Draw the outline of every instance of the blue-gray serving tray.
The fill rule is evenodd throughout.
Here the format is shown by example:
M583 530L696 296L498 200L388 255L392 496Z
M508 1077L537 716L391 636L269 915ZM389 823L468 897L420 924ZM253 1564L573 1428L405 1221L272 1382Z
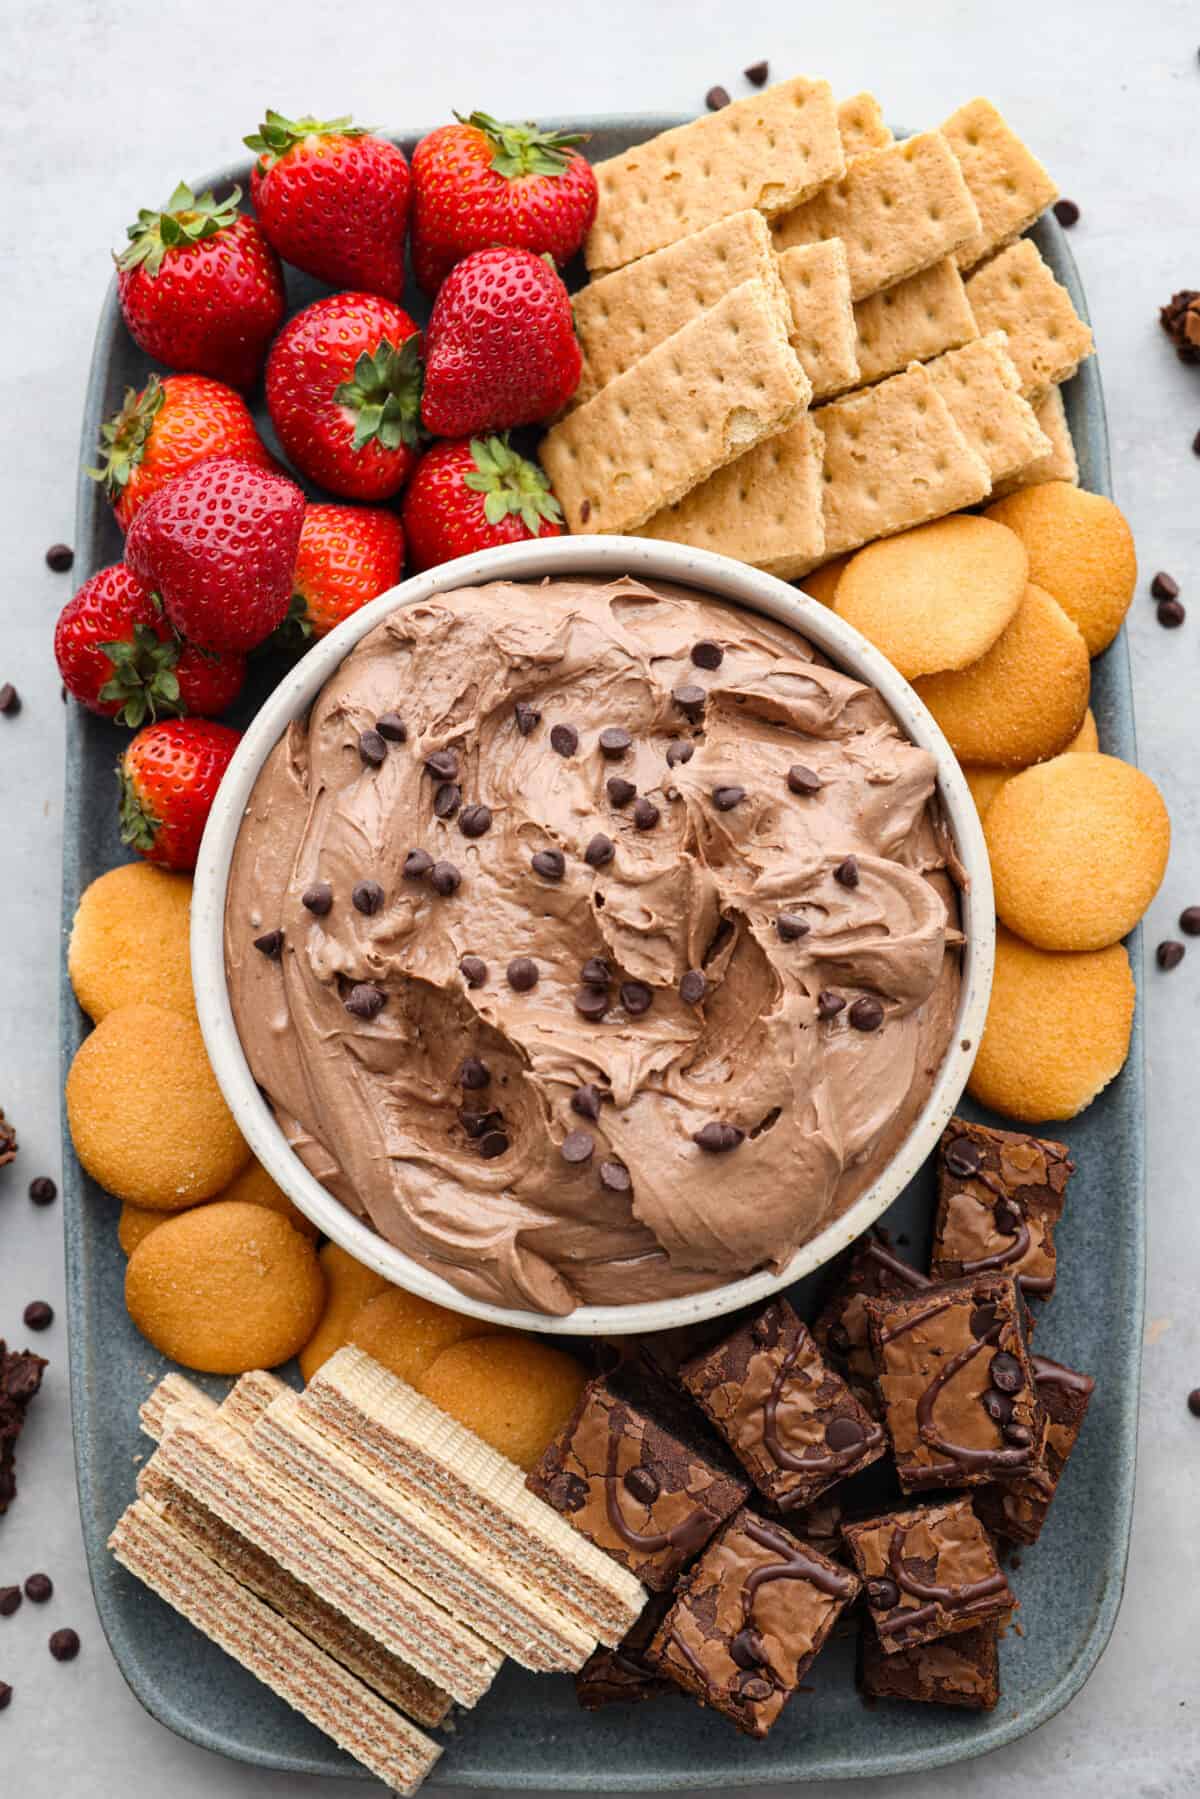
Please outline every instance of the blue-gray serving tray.
M1036 1728L1069 1701L1087 1678L1111 1634L1122 1592L1133 1492L1143 1293L1144 1207L1141 1007L1125 1072L1065 1132L1078 1165L1061 1231L1058 1292L1038 1328L1038 1348L1098 1377L1089 1418L1040 1544L1025 1554L1017 1581L1023 1636L1011 1632L1001 1648L1003 1699L991 1716L888 1703L865 1710L854 1689L852 1641L831 1644L765 1744L744 1740L721 1718L682 1699L585 1715L567 1677L536 1677L509 1665L483 1703L449 1737L436 1782L480 1787L639 1791L903 1773L988 1752ZM82 1525L100 1618L123 1674L144 1707L180 1736L246 1762L299 1774L361 1774L344 1755L117 1566L104 1547L114 1522L133 1495L137 1464L150 1447L137 1428L137 1407L166 1366L129 1323L123 1302L124 1260L116 1240L116 1204L83 1175L64 1131L64 1187L73 1414ZM114 766L123 734L72 705L67 732L63 914L64 941L83 887L126 856L118 839ZM124 331L113 289L100 319L83 423L81 462L92 462L101 421L119 405L125 385L141 385L150 367ZM1099 370L1091 359L1064 392L1085 487L1109 492L1108 448ZM1123 636L1093 667L1093 703L1104 749L1133 760L1135 743L1128 650ZM121 538L100 490L80 476L76 538L79 579L121 556ZM591 132L590 156L612 155L681 120L649 116L572 121ZM931 1188L927 1170L894 1205L885 1221L916 1258L927 1249ZM1034 229L1037 244L1084 314L1084 297L1061 229L1049 217ZM63 970L61 1010L62 1075L87 1029ZM288 271L293 307L325 290ZM241 164L214 177L247 185ZM266 667L258 673L258 699L271 679ZM1129 945L1140 974L1140 940Z

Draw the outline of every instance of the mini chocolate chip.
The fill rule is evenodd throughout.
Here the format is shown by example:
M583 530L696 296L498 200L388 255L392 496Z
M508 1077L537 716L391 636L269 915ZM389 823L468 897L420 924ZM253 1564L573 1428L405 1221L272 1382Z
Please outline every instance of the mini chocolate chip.
M495 1159L507 1152L510 1146L508 1137L503 1131L495 1130L488 1130L479 1141L479 1153L485 1159Z
M1156 961L1160 970L1171 971L1180 965L1186 953L1184 944L1177 940L1164 940L1158 944L1156 951Z
M1200 1388L1193 1390L1189 1393L1187 1402L1189 1411L1195 1416L1200 1417Z
M868 1601L873 1608L883 1611L890 1611L900 1603L900 1594L898 1586L894 1580L885 1577L867 1580L866 1589Z
M835 1323L828 1330L828 1338L830 1346L841 1355L847 1353L852 1346L850 1335L845 1326L839 1323Z
M469 838L478 838L487 833L493 822L492 810L485 804L477 803L464 808L458 819L459 828L463 835Z
M603 1160L599 1167L599 1177L601 1186L608 1191L622 1193L630 1191L632 1182L628 1169L623 1163L615 1160Z
M456 781L459 773L459 760L457 751L453 748L445 748L430 753L425 759L424 767L427 773L433 778L439 781Z
M14 685L8 681L0 685L0 714L9 714L14 715L20 711L21 707L20 697Z
M745 78L754 86L761 87L766 83L769 73L769 66L767 60L761 60L747 67L744 71Z
M0 1588L0 1617L8 1617L13 1615L20 1607L22 1600L21 1588L14 1585Z
M960 1137L953 1140L945 1149L944 1160L946 1169L957 1178L968 1179L978 1174L982 1166L982 1153L977 1144L967 1137Z
M730 105L730 96L726 88L720 85L715 85L709 89L705 97L706 107L711 113Z
M333 891L329 882L318 882L307 888L302 896L302 904L313 916L325 916L330 912L333 902Z
M433 806L435 816L442 819L452 818L458 811L461 804L462 794L460 785L455 782L447 781L439 784L435 791Z
M468 1112L465 1107L458 1112L459 1120L468 1136L474 1140L481 1138L487 1132L502 1126L504 1118L499 1110L492 1109L479 1113Z
M852 855L845 858L834 870L834 877L840 884L849 889L855 889L859 884L860 874L857 859Z
M1189 906L1182 911L1179 918L1179 927L1187 936L1200 936L1200 906Z
M1022 1215L1018 1208L1010 1201L1002 1199L997 1201L993 1209L994 1226L1001 1235L1016 1236L1021 1228Z
M788 768L787 783L790 791L797 795L812 796L821 790L822 782L816 773L804 765L796 764Z
M406 879L422 879L428 875L434 866L434 859L424 848L414 848L407 853L403 867L403 874Z
M623 1483L625 1488L635 1500L647 1506L653 1505L661 1494L661 1482L653 1470L640 1464L629 1469L624 1476Z
M541 713L527 702L517 701L514 709L516 722L518 730L522 736L529 736L541 720Z
M574 756L578 748L579 737L576 728L572 725L560 723L555 725L550 732L551 747L562 757L567 758Z
M23 1315L24 1324L31 1330L42 1331L51 1326L54 1316L53 1310L47 1302L39 1300L26 1305Z
M705 996L707 989L707 981L705 975L699 970L692 969L684 973L679 984L679 994L683 1003L691 1006L699 1004Z
M1197 432L1192 441L1191 447L1194 454L1200 457L1200 432Z
M1007 1441L1016 1447L1023 1448L1029 1447L1032 1442L1032 1434L1027 1427L1019 1423L1008 1423L1003 1426L1003 1434Z
M0 1711L7 1709L11 1701L13 1690L11 1684L0 1680Z
M632 737L627 730L617 727L607 727L600 732L598 742L603 755L610 758L620 758L632 747Z
M383 764L388 753L387 743L377 729L370 728L361 732L358 739L358 747L361 759L368 766L377 768Z
M407 726L399 714L390 710L379 716L376 721L376 729L383 738L389 742L404 743L407 739Z
M367 1020L373 1020L385 1006L387 997L385 992L373 983L362 982L354 985L344 1002L345 1009L354 1016Z
M978 1340L985 1338L995 1327L998 1321L996 1306L992 1303L984 1303L973 1308L969 1321L969 1328L973 1337Z
M1002 1427L1008 1424L1011 1419L1013 1410L1013 1402L1008 1396L996 1390L989 1390L982 1395L982 1404L987 1414L997 1425Z
M612 805L619 808L625 806L636 796L637 790L635 784L622 777L612 776L606 781L606 789L609 800Z
M714 1120L706 1124L694 1134L692 1140L700 1149L708 1153L723 1153L738 1147L744 1139L745 1133L738 1127L730 1123Z
M639 797L634 804L633 817L636 828L641 831L647 831L655 828L659 821L661 816L659 807L646 797Z
M712 792L713 803L720 812L728 811L738 806L746 796L746 790L738 785L722 785L714 788Z
M720 667L723 661L725 652L722 646L714 640L701 639L694 644L691 651L691 659L694 665L711 671Z
M840 1416L832 1419L826 1427L824 1435L827 1446L834 1452L843 1452L859 1446L865 1441L865 1432L861 1424L852 1416Z
M70 572L74 562L74 552L72 548L64 543L57 543L50 546L45 553L45 560L47 565L53 572L60 573Z
M613 969L605 958L598 956L587 958L580 971L580 977L584 984L591 987L607 988L614 978Z
M1157 622L1166 629L1174 629L1180 627L1186 620L1186 610L1181 601L1174 599L1160 601L1157 607Z
M1021 1391L1025 1384L1025 1378L1019 1361L1008 1352L998 1351L991 1359L989 1377L993 1385L1001 1392L1007 1394L1014 1394Z
M1151 595L1157 600L1177 599L1180 594L1180 588L1177 582L1170 574L1159 570L1154 576L1150 585Z
M562 852L556 849L544 849L533 854L531 858L531 867L536 874L548 881L557 882L563 879L565 872L565 858Z
M666 760L669 767L685 764L691 760L695 752L695 746L692 742L684 740L673 740L667 747Z
M695 721L702 715L707 698L706 690L697 683L685 683L672 690L672 700L688 718Z
M849 1021L853 1028L863 1032L872 1032L880 1028L884 1020L884 1010L880 1001L874 996L864 995L855 1000L849 1009Z
M584 852L584 860L590 866L597 868L605 866L613 861L615 854L615 844L605 833L596 833L589 841Z
M460 1085L467 1090L476 1091L482 1090L490 1084L491 1076L490 1070L482 1060L473 1056L469 1056L463 1060L458 1071L458 1080Z
M782 912L777 916L776 927L778 935L783 942L792 942L810 933L810 923L802 916L796 913Z
M33 1603L41 1604L49 1601L54 1591L53 1584L49 1576L43 1572L36 1572L27 1577L24 1583L24 1595Z
M590 519L592 509L590 499L585 497L580 504L580 522L585 525Z
M39 1206L46 1206L54 1202L57 1197L57 1188L55 1183L50 1177L40 1176L34 1178L30 1183L28 1191L30 1201Z
M584 1131L572 1131L566 1135L561 1145L560 1152L563 1160L572 1165L580 1165L590 1161L594 1151L594 1141L590 1134Z
M1080 208L1074 201L1068 198L1061 198L1054 203L1053 209L1056 219L1065 228L1071 228L1077 223L1080 217Z
M281 957L284 941L284 934L282 930L276 929L257 937L253 941L253 946L269 959L278 961Z
M845 1009L847 1002L843 996L832 990L825 989L819 992L817 1000L817 1008L818 1018L822 1020L828 1020L836 1016Z
M513 990L520 992L528 992L537 985L540 971L535 961L528 957L522 956L513 959L507 966L506 975L508 983Z
M729 1656L740 1669L747 1670L762 1666L767 1660L765 1645L759 1632L750 1626L737 1632L729 1642Z
M80 1640L78 1634L71 1628L61 1628L52 1633L49 1639L50 1653L56 1661L67 1662L75 1659L80 1650Z
M564 1472L555 1476L545 1488L547 1500L558 1510L570 1513L579 1511L587 1502L589 1491L587 1482L574 1473Z
M606 991L595 987L581 986L575 992L573 1001L575 1008L580 1015L594 1022L604 1017L609 1008L610 1000Z
M576 1089L571 1098L571 1108L579 1115L593 1121L599 1119L602 1099L601 1091L593 1084L583 1084Z
M630 1016L641 1016L649 1010L653 1003L653 991L647 984L634 980L620 983L619 994L621 1005Z
M352 902L356 910L367 916L371 916L378 912L383 905L385 896L383 888L377 881L365 880L356 884L352 891Z
M455 864L447 860L438 860L432 867L429 878L431 887L440 897L449 897L458 890L462 879L461 872Z

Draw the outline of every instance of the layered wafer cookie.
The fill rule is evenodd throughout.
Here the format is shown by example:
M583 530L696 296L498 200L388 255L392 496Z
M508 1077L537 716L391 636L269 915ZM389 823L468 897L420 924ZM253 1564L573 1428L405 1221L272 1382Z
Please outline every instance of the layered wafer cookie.
M201 1426L171 1416L153 1464L189 1496L266 1553L325 1602L464 1705L474 1705L490 1687L504 1657L301 1500L295 1488L251 1451L239 1434L217 1420Z
M844 153L847 163L854 157L870 151L888 146L894 141L893 134L885 122L879 102L872 94L864 91L839 103L837 109L837 120Z
M966 284L968 299L981 331L1003 330L1007 334L1008 352L1019 372L1023 390L1031 398L1070 378L1094 348L1091 330L1077 314L1067 289L1058 282L1031 239L1023 239L1007 248L970 276Z
M843 172L845 165L835 103L828 83L796 77L660 135L596 166L599 206L585 245L587 266L594 274L613 270L747 207L769 216L792 207Z
M280 1378L265 1370L255 1370L242 1374L221 1403L219 1409L219 1419L248 1439L257 1421L276 1399L293 1391Z
M1027 400L1022 397L1018 372L1007 353L1005 333L995 332L928 362L927 369L965 439L987 465L993 486L1049 453L1051 446Z
M422 1502L390 1485L356 1461L301 1416L295 1395L287 1394L262 1415L254 1430L253 1444L276 1471L303 1489L310 1503L337 1526L505 1654L535 1671L572 1671L580 1667L597 1646L597 1638L485 1551L468 1545Z
M810 382L814 403L862 383L857 353L857 333L845 247L838 238L819 243L797 246L780 254L777 260L791 312L790 341Z
M791 429L770 439L712 477L675 506L640 526L639 535L710 549L770 570L802 561L807 567L823 560L824 534L822 503L822 436L813 415L805 415Z
M791 425L808 404L811 388L787 337L791 321L780 288L757 278L740 284L552 428L538 451L572 532L626 533L764 438Z
M923 362L970 342L980 335L957 264L948 256L919 273L861 301L854 308L857 357L861 372L861 385L866 386L908 367L913 362Z
M180 1373L170 1372L160 1381L140 1407L139 1418L142 1430L155 1442L161 1441L165 1416L172 1408L179 1407L187 1414L201 1422L217 1416L218 1406L203 1390Z
M127 1509L108 1540L112 1553L129 1571L299 1713L396 1792L413 1794L440 1758L440 1747L241 1584L142 1500Z
M168 1523L324 1651L419 1723L436 1727L444 1722L451 1708L451 1697L330 1607L259 1548L222 1523L212 1512L187 1496L153 1462L140 1472L138 1495L154 1507Z
M1079 486L1079 468L1061 391L1058 387L1054 387L1033 407L1039 426L1050 444L1050 451L993 487L993 498L998 498L1022 488L1051 481L1060 481Z
M647 1596L639 1583L570 1527L555 1511L527 1491L521 1470L357 1349L347 1347L328 1360L300 1398L299 1415L386 1483L419 1499L450 1522L457 1535L554 1600L601 1643L616 1644L641 1613Z
M979 233L979 217L958 162L945 136L934 130L855 158L845 175L800 206L772 221L777 250L837 237L846 245L853 299L857 301L914 274L951 254Z
M985 98L976 98L959 108L940 127L958 158L980 218L980 229L955 251L959 267L969 269L1021 234L1057 197L1057 187L1045 168L1014 133L994 105Z

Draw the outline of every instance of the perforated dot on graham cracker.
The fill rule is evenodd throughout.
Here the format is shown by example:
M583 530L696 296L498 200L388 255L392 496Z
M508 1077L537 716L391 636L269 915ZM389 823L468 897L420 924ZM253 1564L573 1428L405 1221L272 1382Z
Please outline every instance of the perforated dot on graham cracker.
M1024 231L1057 196L1057 185L989 100L978 97L958 109L941 126L959 160L980 217L980 229L957 252L960 267L968 269Z

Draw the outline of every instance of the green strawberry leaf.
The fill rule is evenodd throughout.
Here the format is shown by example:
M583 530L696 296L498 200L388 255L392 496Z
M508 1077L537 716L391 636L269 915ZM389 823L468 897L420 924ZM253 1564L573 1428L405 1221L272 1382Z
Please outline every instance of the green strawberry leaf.
M162 821L139 796L134 780L125 770L123 760L119 760L116 770L120 791L120 832L122 842L140 853L149 854L153 849Z
M375 128L354 126L350 115L321 122L310 115L294 120L268 108L266 118L256 132L243 138L243 143L259 155L263 173L270 170L283 156L310 136L322 137L337 136L353 138L371 135Z
M115 721L135 729L164 713L182 712L180 686L175 670L181 646L177 637L162 642L150 626L139 622L134 628L134 639L102 643L98 647L108 658L112 672L97 694L101 701L118 704Z
M494 150L490 169L509 180L527 176L559 176L568 169L571 159L566 152L573 147L588 141L590 134L543 131L532 121L521 123L503 123L483 111L473 111L467 118L456 112L455 118L484 133Z
M264 651L283 651L295 654L304 652L313 638L314 630L305 596L299 592L293 592L287 615L254 654Z
M161 212L141 209L135 224L128 227L129 246L115 259L119 269L126 273L141 266L152 279L158 274L167 251L205 241L235 222L242 191L236 185L225 199L217 201L211 189L196 197L187 183L180 183Z
M423 372L418 335L412 335L398 348L384 337L373 352L362 352L357 361L352 379L337 386L334 400L356 414L352 448L358 452L373 440L389 451L416 446L421 438L420 418Z
M512 449L506 435L471 440L470 447L475 469L463 475L464 484L471 490L484 495L484 513L488 523L495 526L512 513L518 515L532 536L540 536L542 523L561 524L563 516L560 504L550 490L548 480L541 468Z
M101 426L98 466L85 468L89 478L104 483L109 500L116 500L141 461L156 417L163 404L165 393L158 376L151 373L142 392L127 388L121 410Z

